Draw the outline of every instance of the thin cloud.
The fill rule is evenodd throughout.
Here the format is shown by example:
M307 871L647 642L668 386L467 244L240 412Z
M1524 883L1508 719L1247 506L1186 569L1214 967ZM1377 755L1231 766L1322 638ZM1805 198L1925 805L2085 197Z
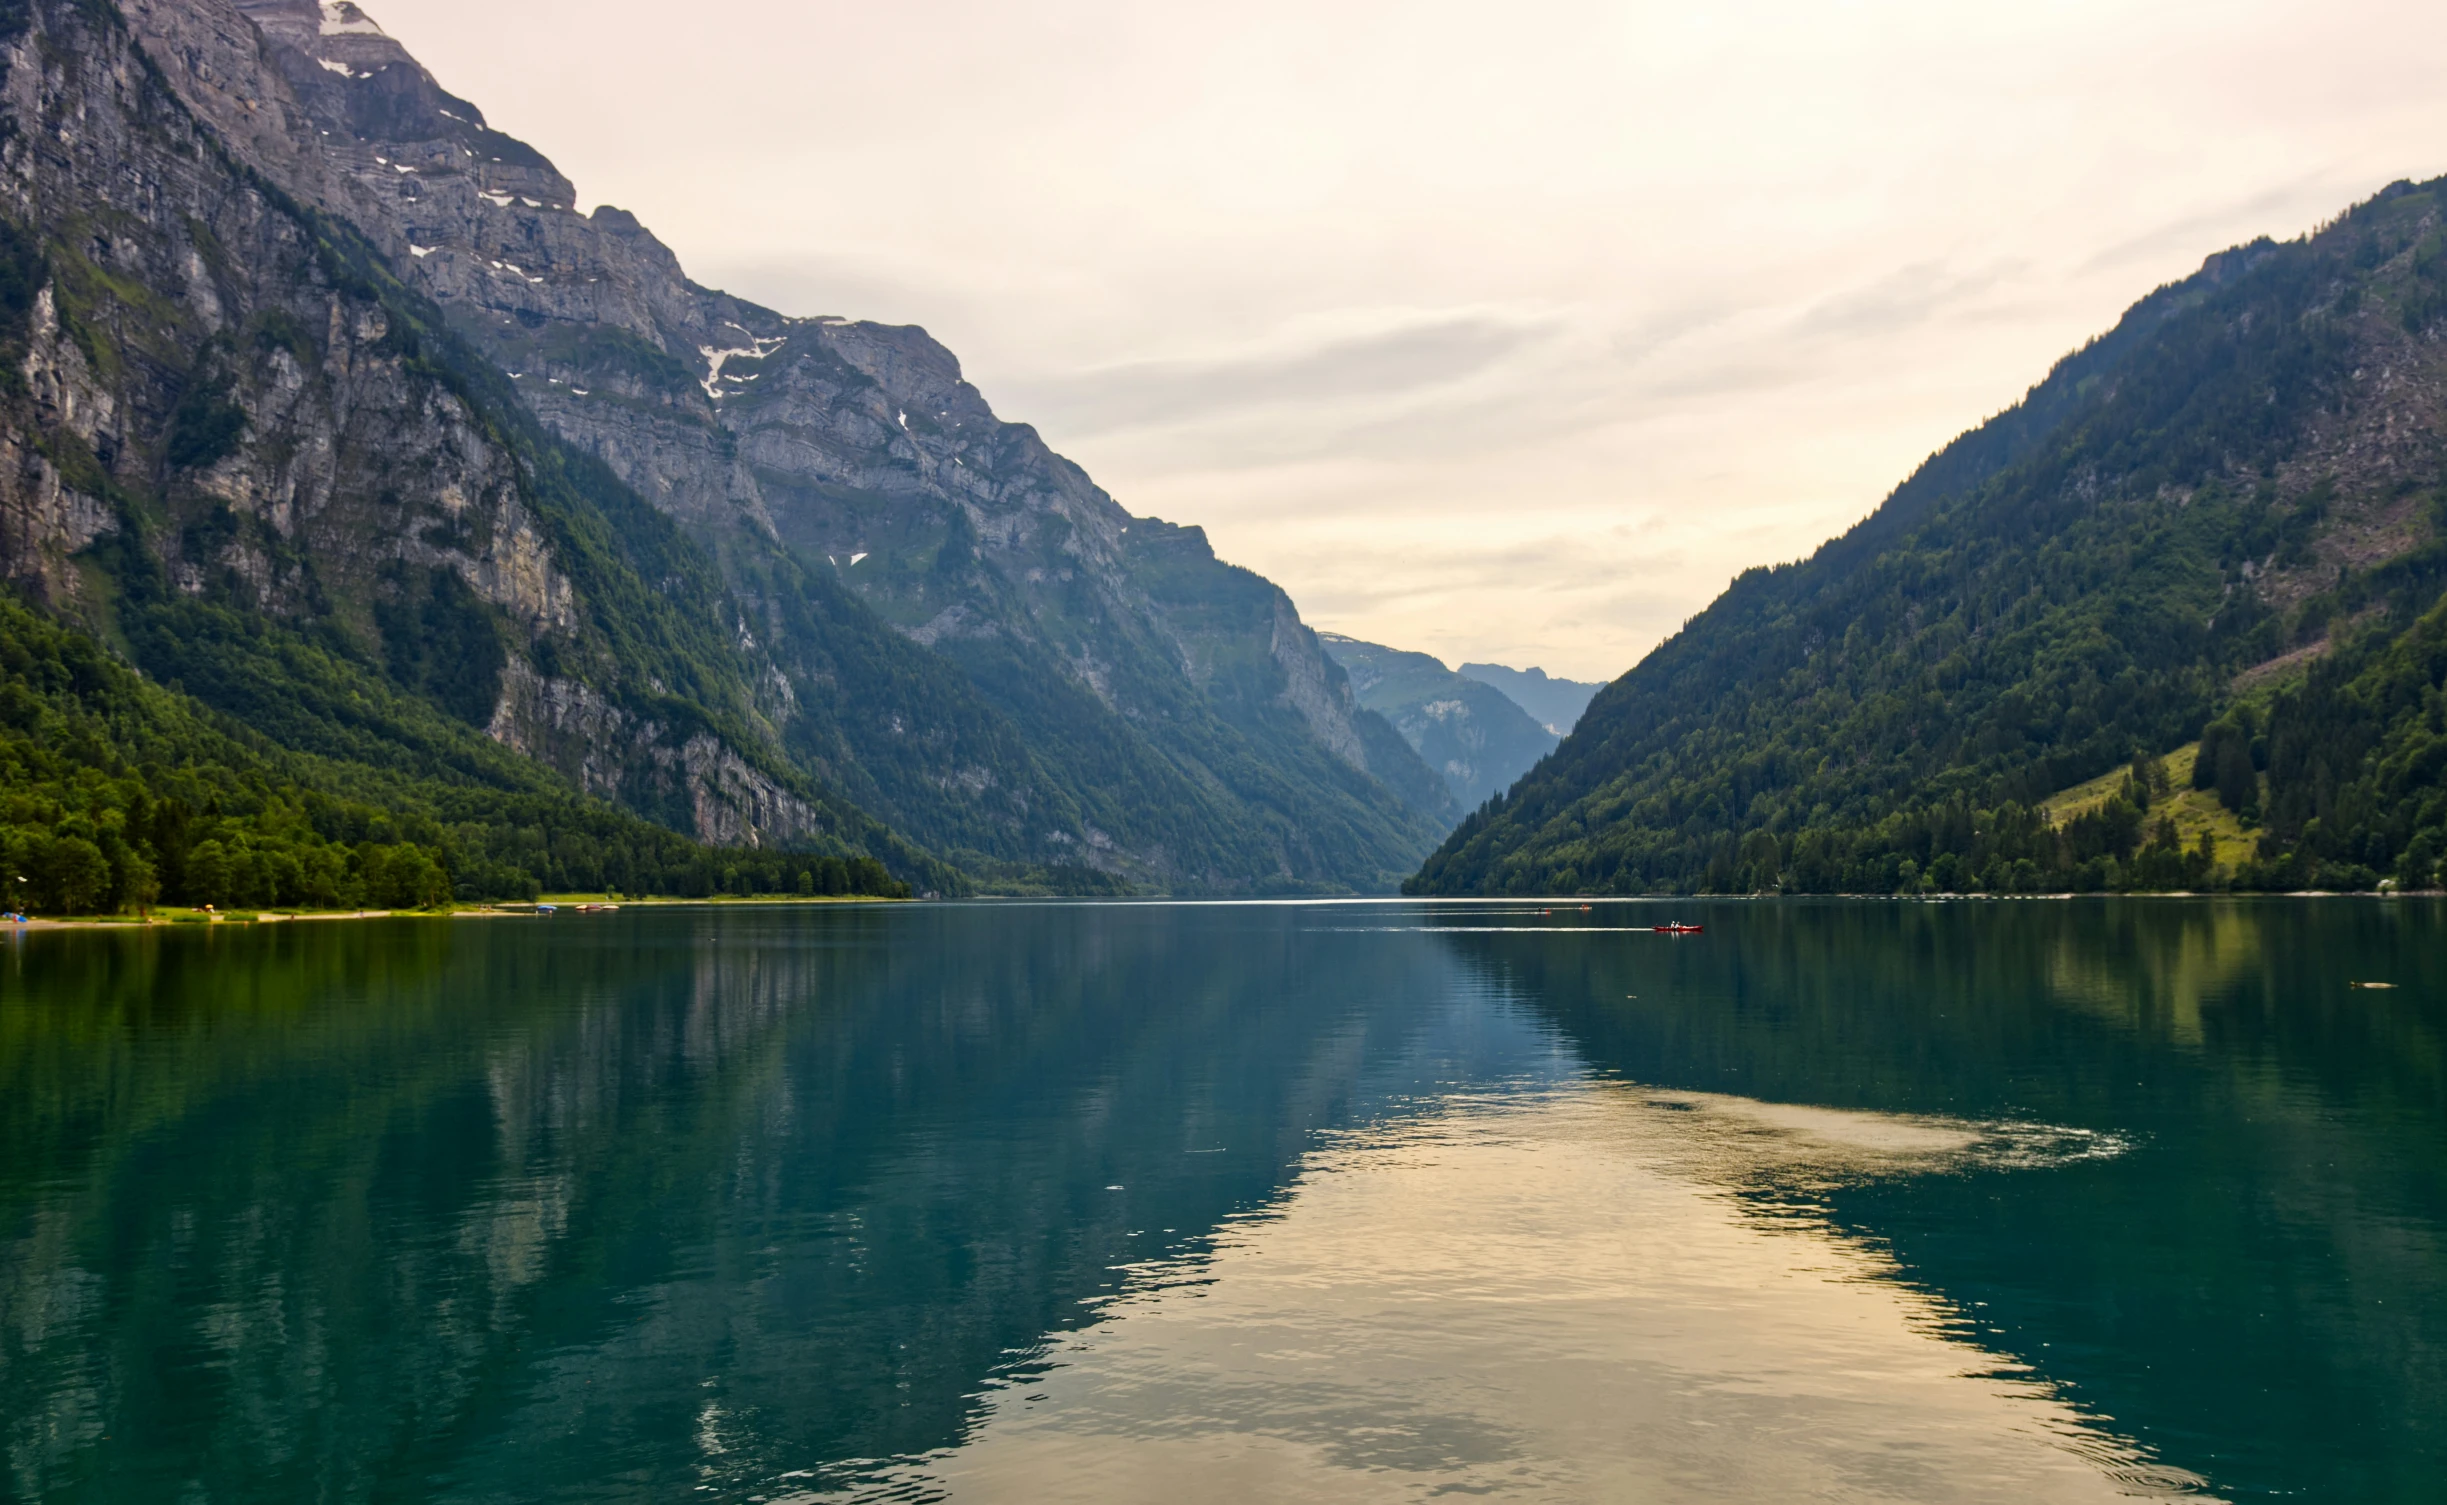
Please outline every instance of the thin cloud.
M1824 300L1805 311L1793 326L1795 334L1817 338L1866 339L1906 331L1985 298L2026 270L2023 263L2007 262L1972 271L1956 271L1942 262L1924 261L1900 268L1869 283Z
M1088 438L1141 427L1233 419L1254 409L1369 406L1467 380L1556 335L1552 322L1467 313L1435 316L1378 330L1319 339L1296 347L1237 351L1214 356L1134 361L1028 383L1023 398L1041 427Z
M2110 246L2080 263L2075 275L2089 277L2174 258L2187 265L2197 264L2198 259L2258 234L2291 235L2308 228L2311 221L2345 207L2347 200L2381 186L2375 183L2356 186L2339 183L2335 174L2323 172L2204 211L2183 215Z

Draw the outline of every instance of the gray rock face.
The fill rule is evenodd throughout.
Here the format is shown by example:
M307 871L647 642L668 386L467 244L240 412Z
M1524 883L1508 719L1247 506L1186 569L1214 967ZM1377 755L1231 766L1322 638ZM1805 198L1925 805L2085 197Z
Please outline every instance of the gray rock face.
M289 193L362 226L408 281L497 364L550 431L601 460L712 553L741 612L735 635L757 661L758 707L808 766L908 832L974 864L1082 863L1163 887L1391 887L1453 817L1448 795L1399 737L1365 710L1280 591L1152 520L1135 519L1029 428L999 420L949 352L918 329L780 314L690 282L671 252L621 209L576 213L572 186L534 150L492 131L353 5L288 0L130 0L130 13L173 86ZM857 636L872 617L893 629L893 647Z
M107 628L113 606L86 554L118 540L176 596L228 603L379 655L391 612L440 600L500 662L450 665L465 715L590 790L694 813L699 836L739 842L794 841L824 827L826 816L755 746L639 714L635 705L657 693L606 647L600 603L579 585L558 526L540 510L532 478L494 423L419 357L393 306L281 194L232 159L239 146L299 167L290 180L310 187L317 148L302 108L263 67L266 44L236 13L162 4L133 14L178 23L166 45L200 97L234 122L226 137L189 114L108 6L38 2L1 48L0 212L37 287L27 319L7 424L0 426L0 572L57 608ZM742 696L736 724L754 731Z

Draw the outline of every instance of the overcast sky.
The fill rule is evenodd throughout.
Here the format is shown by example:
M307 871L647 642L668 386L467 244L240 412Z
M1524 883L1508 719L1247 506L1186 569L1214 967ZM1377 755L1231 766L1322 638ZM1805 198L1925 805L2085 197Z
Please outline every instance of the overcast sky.
M904 1L366 0L371 13L453 88L556 160L582 197L635 210L703 280L783 309L921 324L952 348L1001 416L1034 424L1134 512L1205 525L1221 554L1283 583L1312 625L1437 654L1612 678L1751 565L1799 557L1868 512L1923 456L2018 396L2134 299L2252 235L2296 236L2394 179L2447 173L2447 7L2434 0L2089 0L1638 3L1259 0Z

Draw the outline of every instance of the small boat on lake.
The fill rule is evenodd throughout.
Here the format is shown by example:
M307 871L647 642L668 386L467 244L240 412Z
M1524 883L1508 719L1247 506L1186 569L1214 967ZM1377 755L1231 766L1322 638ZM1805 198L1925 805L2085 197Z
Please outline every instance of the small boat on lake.
M1677 922L1653 926L1653 932L1680 935L1696 935L1704 932L1704 925L1685 924Z

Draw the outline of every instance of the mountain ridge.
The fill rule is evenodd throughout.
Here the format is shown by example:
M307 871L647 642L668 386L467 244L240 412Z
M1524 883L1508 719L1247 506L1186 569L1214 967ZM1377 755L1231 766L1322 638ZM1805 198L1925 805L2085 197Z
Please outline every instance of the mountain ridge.
M915 328L787 316L689 281L670 251L624 210L577 214L575 192L539 152L494 133L353 6L241 0L312 123L293 173L375 229L401 269L506 373L547 429L607 464L714 554L780 677L797 692L772 711L798 752L895 825L980 867L1073 859L1156 887L1391 886L1447 823L1434 781L1387 727L1371 726L1280 592L1215 561L1128 547L1133 518L1025 425L1000 422L945 349ZM881 704L916 683L979 703L1004 730L1002 753L972 756L911 746L920 708ZM930 659L864 633L859 652L875 663L833 717L796 714L844 671L829 637L861 635L841 599L857 600ZM820 624L789 620L805 602L832 603ZM183 13L211 13L218 0L187 0Z
M1455 673L1497 689L1557 739L1569 734L1603 685L1549 676L1542 668L1516 669L1492 663L1463 663Z

